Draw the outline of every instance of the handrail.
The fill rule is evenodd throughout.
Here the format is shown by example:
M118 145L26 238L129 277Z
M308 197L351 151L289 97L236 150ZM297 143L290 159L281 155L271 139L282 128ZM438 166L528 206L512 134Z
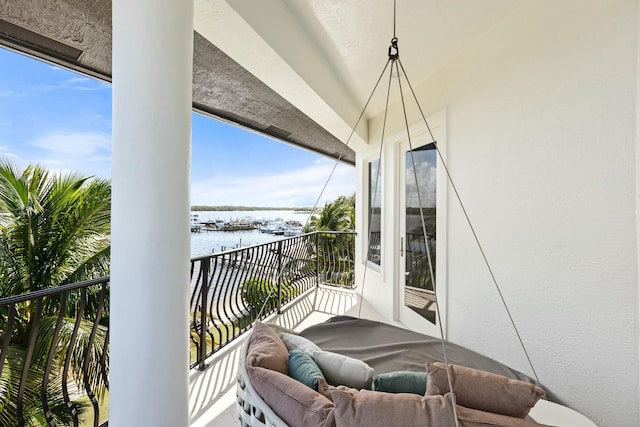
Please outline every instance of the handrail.
M87 408L87 413L94 413L93 425L98 426L101 415L106 415L100 405L108 389L108 351L109 307L108 298L109 276L0 299L0 376L5 380L1 399L11 399L11 404L3 405L2 419L11 421L20 427L36 420L49 426L79 424L82 406Z
M34 299L56 295L68 291L80 289L110 281L110 276L105 276L103 277L84 281L61 285L56 287L33 291L28 293L0 298L0 306L5 305L29 301Z
M320 283L349 288L354 286L353 276L355 232L314 231L302 235L284 238L273 242L234 249L192 259L191 274L191 340L190 366L206 369L205 359L234 340L251 327L254 321L280 311L284 305Z

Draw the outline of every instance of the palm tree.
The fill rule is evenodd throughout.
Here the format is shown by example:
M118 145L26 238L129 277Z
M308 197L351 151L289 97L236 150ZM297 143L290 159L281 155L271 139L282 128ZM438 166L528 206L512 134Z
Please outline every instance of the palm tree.
M305 228L305 232L316 231L353 231L355 224L355 193L351 196L340 196L332 202L326 203L319 216L313 215Z
M317 249L316 258L319 272L323 275L326 283L336 284L343 286L352 286L353 278L353 252L354 236L350 234L320 233L317 237ZM355 226L355 194L348 196L340 196L332 202L326 204L319 216L313 215L309 222L305 227L304 232L319 231L329 231L340 232L353 231Z
M5 160L0 162L0 297L17 295L108 275L110 242L109 238L111 189L109 181L72 174L54 174L37 165L20 169ZM76 339L70 339L76 322L74 305L68 302L58 334L53 334L58 318L60 303L53 298L43 302L39 313L34 303L23 303L16 308L15 326L7 331L7 306L0 308L0 336L11 333L11 343L5 357L0 378L0 426L17 425L17 388L24 369L28 369L26 385L21 404L25 425L42 425L46 420L40 402L40 392L45 364L50 352L57 362L52 365L47 387L48 417L58 425L69 425L73 421L63 400L61 386L64 354L72 355L70 372L77 384L88 380L97 390L103 387L99 364L107 360L107 339L108 305L100 314L96 313L96 301L101 297L88 288L85 313L79 320ZM25 350L33 330L33 324L36 318L38 323L34 353L29 366L25 367ZM87 343L95 322L99 323L91 349ZM85 358L89 361L89 370L81 369ZM83 407L75 404L74 411L81 412ZM56 344L52 343L53 336L58 336ZM79 296L69 295L70 300ZM86 379L83 371L90 374Z
M109 238L111 189L109 181L84 177L77 174L55 175L39 166L29 166L21 171L7 161L0 161L0 261L3 272L0 281L0 296L14 295L74 282L107 274L108 270L110 242Z

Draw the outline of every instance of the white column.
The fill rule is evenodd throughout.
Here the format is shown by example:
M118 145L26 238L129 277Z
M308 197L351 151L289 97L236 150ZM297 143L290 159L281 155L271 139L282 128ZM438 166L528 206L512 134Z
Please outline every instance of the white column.
M636 331L640 331L640 6L640 1L636 1L636 91L635 95L636 99L636 121L635 134L636 156L635 162L636 172L635 192L636 214L636 284L637 288L636 293L637 297L636 320L637 324L635 325ZM638 364L636 390L640 390L640 332L636 338L636 347L638 352L637 361ZM636 409L640 415L640 396L638 396L638 406Z
M179 427L188 425L188 288L190 245L189 216L193 33L193 0L113 0L113 166L111 288L111 321L109 424L115 427Z

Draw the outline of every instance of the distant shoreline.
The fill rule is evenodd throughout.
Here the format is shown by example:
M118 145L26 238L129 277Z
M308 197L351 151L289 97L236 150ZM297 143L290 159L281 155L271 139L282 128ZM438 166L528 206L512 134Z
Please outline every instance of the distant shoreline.
M263 207L233 206L214 206L200 205L191 206L191 211L197 212L198 211L293 211L303 213L311 213L314 209L307 207ZM316 211L320 211L317 208Z

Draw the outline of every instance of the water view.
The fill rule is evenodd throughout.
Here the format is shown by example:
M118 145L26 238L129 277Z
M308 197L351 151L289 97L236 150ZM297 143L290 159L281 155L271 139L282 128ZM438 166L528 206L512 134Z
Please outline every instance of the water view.
M200 232L191 232L191 257L203 256L216 252L271 242L287 236L277 235L261 232L258 228L250 230L236 231L209 231L204 227ZM279 210L261 211L195 211L191 213L198 215L198 222L206 222L220 220L226 222L248 220L246 219L265 221L296 221L304 225L308 221L309 213Z

